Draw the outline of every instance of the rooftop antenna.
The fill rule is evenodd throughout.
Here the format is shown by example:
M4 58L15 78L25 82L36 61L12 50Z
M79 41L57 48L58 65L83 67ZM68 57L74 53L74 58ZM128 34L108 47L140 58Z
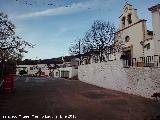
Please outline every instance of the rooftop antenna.
M64 63L64 56L61 57L61 58Z

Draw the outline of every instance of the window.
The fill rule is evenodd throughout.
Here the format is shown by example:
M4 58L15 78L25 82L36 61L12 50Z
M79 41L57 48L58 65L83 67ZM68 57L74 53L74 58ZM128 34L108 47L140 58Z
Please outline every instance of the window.
M125 38L125 42L129 42L130 38L131 37L127 36Z
M126 7L124 12L127 12L128 11L128 7Z
M64 78L69 78L69 71L61 71L61 77Z
M123 17L122 20L122 27L125 27L125 17Z
M33 67L30 67L30 70L33 70Z
M131 24L132 23L131 14L129 14L128 17L128 24Z
M147 44L143 47L146 48L148 51L150 48L150 43Z
M58 76L58 72L56 72L56 76Z

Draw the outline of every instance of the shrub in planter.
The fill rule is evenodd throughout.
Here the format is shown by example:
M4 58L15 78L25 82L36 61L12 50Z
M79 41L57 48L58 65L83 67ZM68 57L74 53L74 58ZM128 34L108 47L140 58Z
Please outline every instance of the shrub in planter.
M19 73L19 75L23 75L28 73L24 70L21 70Z

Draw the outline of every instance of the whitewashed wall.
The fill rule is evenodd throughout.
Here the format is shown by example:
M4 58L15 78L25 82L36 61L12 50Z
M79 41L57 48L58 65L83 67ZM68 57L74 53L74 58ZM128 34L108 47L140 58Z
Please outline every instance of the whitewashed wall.
M49 76L50 70L48 68L47 64L39 64L35 65L16 65L17 69L16 67L16 75L19 75L19 71L23 70L27 70L26 71L28 75L35 75L39 70L40 67L41 69L41 71L45 73L46 76ZM34 69L29 69L32 67Z
M150 98L152 94L156 92L160 92L160 68L123 68L123 66L122 61L118 60L114 60L116 61L112 61L100 63L91 64L79 66L78 71L78 77L81 81L95 85L106 88L114 90L120 91L131 94L139 95L145 97Z

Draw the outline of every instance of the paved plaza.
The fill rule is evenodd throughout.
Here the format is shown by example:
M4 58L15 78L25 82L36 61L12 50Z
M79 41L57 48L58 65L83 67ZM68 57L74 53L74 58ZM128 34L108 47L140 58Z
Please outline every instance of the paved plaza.
M30 120L31 119L43 119L54 120L58 119L65 120L125 120L160 120L160 101L156 101L133 95L131 95L111 90L102 88L84 83L80 81L76 80L70 80L59 78L56 79L48 77L19 77L14 84L14 92L11 94L6 94L0 93L0 120L8 118L22 120L22 118Z

